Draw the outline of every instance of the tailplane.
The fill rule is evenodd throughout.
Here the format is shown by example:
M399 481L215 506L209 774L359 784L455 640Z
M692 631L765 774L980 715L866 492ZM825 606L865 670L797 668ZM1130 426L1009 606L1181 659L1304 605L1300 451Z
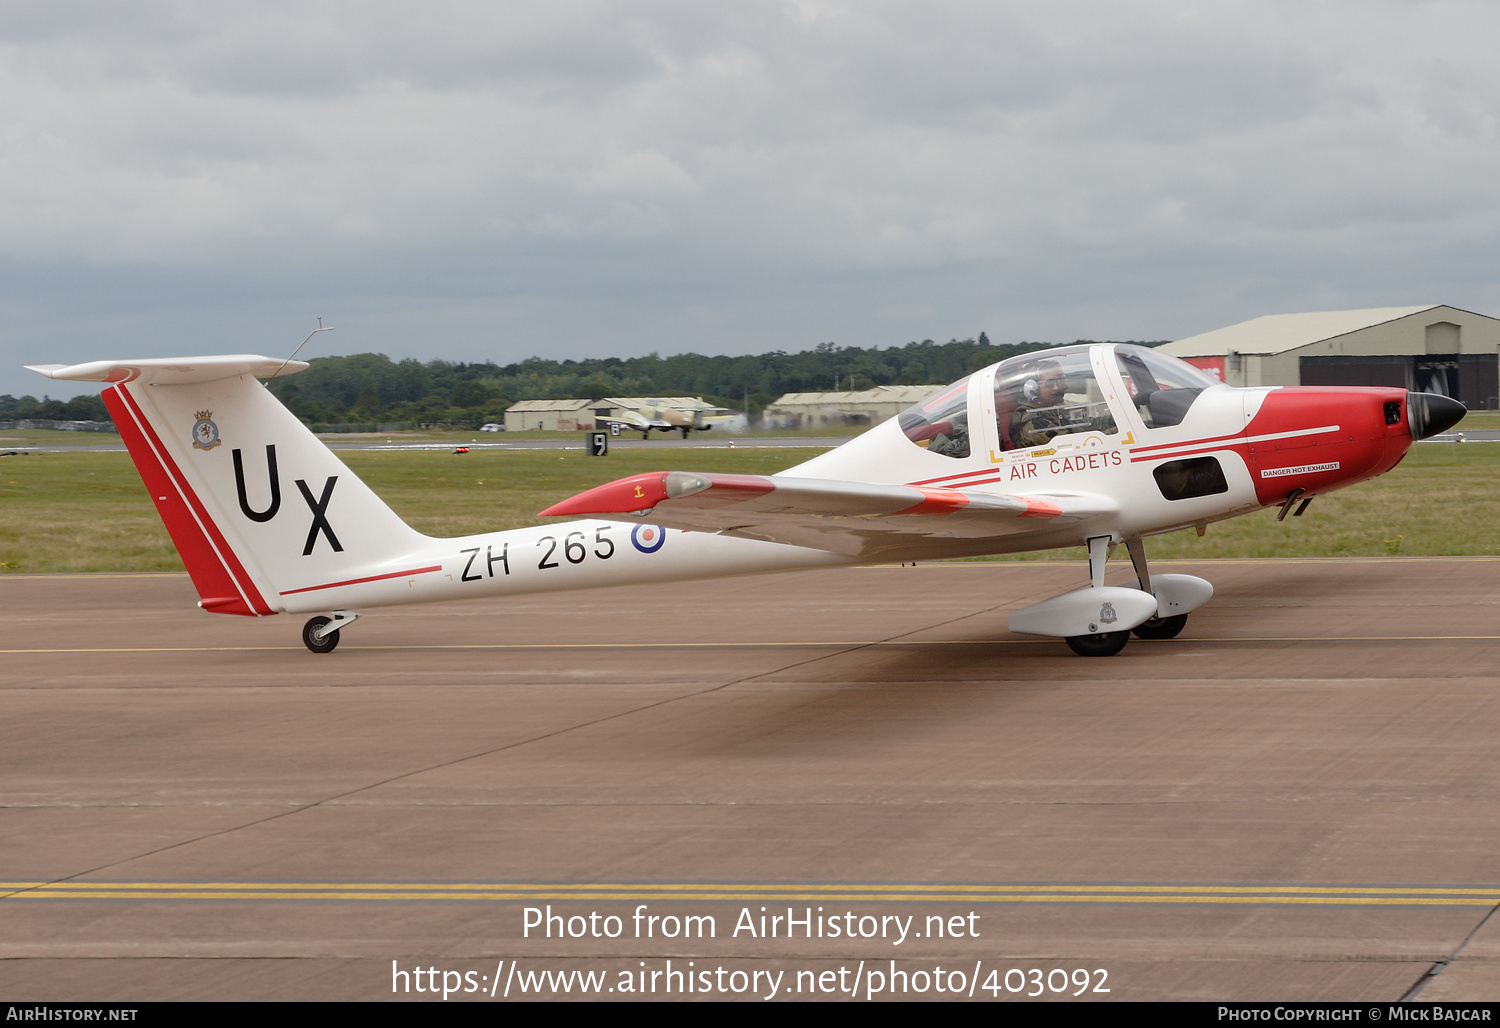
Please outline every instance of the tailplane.
M262 617L285 609L285 597L378 578L421 547L427 539L408 526L257 380L302 370L306 363L246 355L40 366L30 368L53 379L108 382L102 397L200 595L200 606L213 612Z

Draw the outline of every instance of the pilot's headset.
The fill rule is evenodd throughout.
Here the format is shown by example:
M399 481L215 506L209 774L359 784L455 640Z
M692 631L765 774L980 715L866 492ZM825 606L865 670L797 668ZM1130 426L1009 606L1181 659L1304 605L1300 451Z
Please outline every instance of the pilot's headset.
M1022 395L1025 401L1034 403L1040 398L1039 379L1039 371L1033 367L1029 372L1022 385Z
M1040 391L1039 378L1044 370L1051 370L1057 367L1056 363L1048 360L1029 369L1021 390L1023 398L1028 402L1035 403L1040 399Z

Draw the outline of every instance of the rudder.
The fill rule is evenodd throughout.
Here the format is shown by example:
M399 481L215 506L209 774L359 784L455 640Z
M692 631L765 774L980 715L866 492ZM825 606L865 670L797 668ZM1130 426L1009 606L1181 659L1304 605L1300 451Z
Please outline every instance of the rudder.
M274 359L243 356L53 366L33 369L58 379L111 381L102 396L201 598L200 606L213 612L261 616L284 610L283 597L379 574L422 546L427 539L409 527L256 379L281 367ZM307 366L297 361L287 366L293 372Z

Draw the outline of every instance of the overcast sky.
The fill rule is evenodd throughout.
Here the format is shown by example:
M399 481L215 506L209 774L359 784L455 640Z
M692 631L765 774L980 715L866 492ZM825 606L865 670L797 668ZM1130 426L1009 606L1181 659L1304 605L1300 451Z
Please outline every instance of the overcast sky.
M1500 253L1500 4L1280 2L687 2L144 3L7 0L0 8L0 393L73 395L19 365L227 351L285 355L322 317L338 330L315 338L304 355L362 352L468 360L803 349L824 340L871 347L988 333L993 341L1179 337L1266 313L1434 302L1500 315L1495 269Z

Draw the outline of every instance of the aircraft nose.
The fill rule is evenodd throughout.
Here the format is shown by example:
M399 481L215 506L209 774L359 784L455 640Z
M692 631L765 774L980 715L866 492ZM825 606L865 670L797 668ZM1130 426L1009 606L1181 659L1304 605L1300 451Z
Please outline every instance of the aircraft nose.
M1456 424L1466 415L1467 409L1461 402L1440 394L1409 391L1407 408L1410 433L1414 440L1425 439L1442 432Z

